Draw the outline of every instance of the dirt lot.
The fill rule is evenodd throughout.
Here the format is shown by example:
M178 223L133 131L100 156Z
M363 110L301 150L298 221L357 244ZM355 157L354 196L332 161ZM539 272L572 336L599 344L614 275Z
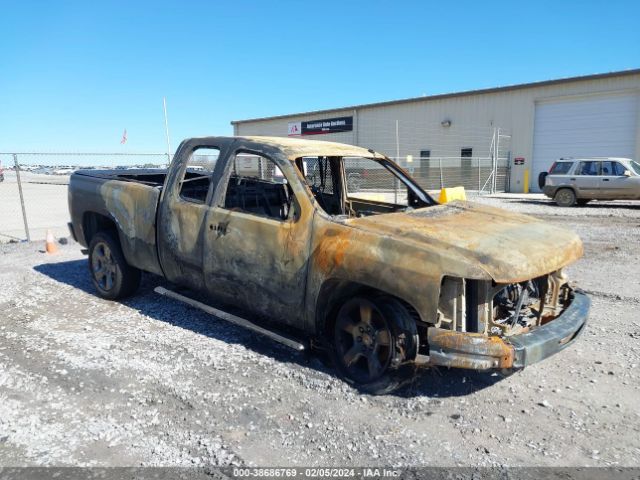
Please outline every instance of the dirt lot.
M147 275L139 295L120 305L94 297L85 260L78 245L69 244L56 257L41 253L42 244L1 245L0 254L0 465L293 465L451 465L640 466L640 274L640 204L596 204L588 208L561 209L541 200L507 196L481 201L536 215L576 230L585 241L586 257L568 271L573 279L592 294L593 306L589 329L572 348L510 377L441 369L424 371L413 384L394 395L375 397L360 394L340 380L317 359L308 359L276 344L152 293L161 280Z

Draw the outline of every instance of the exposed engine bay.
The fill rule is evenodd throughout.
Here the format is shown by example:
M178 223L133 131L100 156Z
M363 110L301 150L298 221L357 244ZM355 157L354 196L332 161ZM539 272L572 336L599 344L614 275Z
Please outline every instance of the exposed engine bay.
M567 277L560 271L524 282L505 285L487 281L469 280L446 277L442 283L436 326L459 332L483 333L490 336L509 336L525 333L552 320L561 313L567 301L570 290L567 283Z

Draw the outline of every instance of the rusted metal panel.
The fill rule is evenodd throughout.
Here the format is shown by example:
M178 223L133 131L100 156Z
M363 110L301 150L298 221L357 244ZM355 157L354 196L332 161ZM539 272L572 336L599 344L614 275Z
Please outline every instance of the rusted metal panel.
M245 138L257 143L271 146L278 149L291 161L304 156L332 156L355 157L372 157L373 151L357 146L333 142L292 138L282 137L256 136L236 137L238 138ZM376 155L380 158L385 156L378 153Z
M109 180L89 175L75 174L71 176L69 190L69 204L71 217L75 232L81 245L87 247L89 242L84 227L84 218L86 214L97 214L109 219L117 229L124 255L128 263L143 270L162 275L157 255L155 218L160 192L159 188L138 183Z
M445 275L452 264L466 265L468 270L452 276L467 278L491 278L497 283L515 283L538 277L559 269L573 262L583 255L582 242L574 232L556 226L533 217L468 202L457 201L452 203L409 212L400 212L351 220L348 224L384 236L388 236L397 240L398 245L416 245L446 260L441 266ZM484 274L478 275L480 269Z
M483 334L455 332L447 329L433 327L428 329L428 336L430 363L434 365L481 370L500 368L512 368L514 359L514 349L497 336L487 336Z

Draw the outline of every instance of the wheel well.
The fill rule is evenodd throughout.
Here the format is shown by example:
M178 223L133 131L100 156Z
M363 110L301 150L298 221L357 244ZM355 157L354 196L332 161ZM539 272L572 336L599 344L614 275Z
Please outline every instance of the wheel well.
M112 231L117 232L117 228L115 222L110 218L104 215L93 212L85 212L83 219L83 231L86 243L89 245L94 235L99 232L111 230Z
M564 186L559 186L556 190L554 194L554 196L560 191L564 189L571 190L577 198L577 192L576 192L574 187L572 186L568 186L562 185Z
M414 320L419 321L420 317L416 309L409 303L395 296L381 290L362 284L355 282L336 279L329 279L322 286L319 293L316 305L316 330L318 335L326 336L324 338L331 338L337 314L339 309L346 300L358 295L382 295L391 296L404 305Z

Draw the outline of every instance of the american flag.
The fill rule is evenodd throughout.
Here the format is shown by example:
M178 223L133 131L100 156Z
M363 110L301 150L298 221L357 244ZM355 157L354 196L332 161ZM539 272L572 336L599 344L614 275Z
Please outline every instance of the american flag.
M123 133L122 138L120 143L123 144L125 144L127 140L127 130L125 129Z

